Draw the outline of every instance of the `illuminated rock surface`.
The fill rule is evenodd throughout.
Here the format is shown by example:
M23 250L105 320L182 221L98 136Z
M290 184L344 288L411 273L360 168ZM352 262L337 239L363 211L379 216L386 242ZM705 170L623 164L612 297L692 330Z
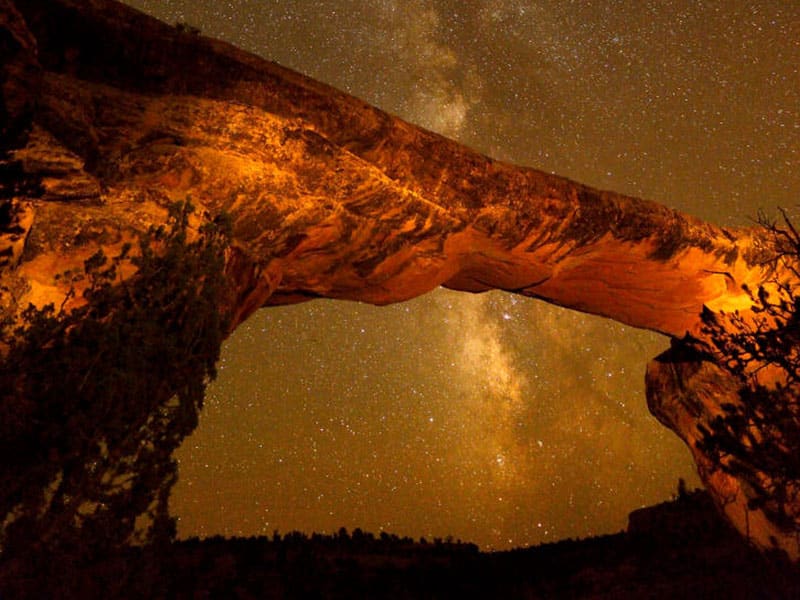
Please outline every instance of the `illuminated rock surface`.
M0 246L2 306L10 315L29 304L62 303L70 285L60 274L80 267L100 246L110 252L165 218L169 203L190 197L202 220L227 212L233 219L233 243L226 272L236 297L234 326L260 307L324 297L384 304L406 300L441 286L472 292L502 289L664 333L676 339L676 349L652 362L648 372L648 401L652 412L689 444L705 484L731 521L764 548L776 543L797 558L797 539L781 532L758 511L748 511L740 481L724 473L696 448L698 425L719 412L720 404L738 393L736 380L710 361L680 351L685 334L702 339L700 315L704 305L714 311L748 307L751 302L740 286L755 288L769 275L761 265L770 256L769 239L756 230L727 230L646 201L594 189L552 175L491 160L442 137L410 125L345 94L218 41L165 25L109 0L0 0L1 83Z

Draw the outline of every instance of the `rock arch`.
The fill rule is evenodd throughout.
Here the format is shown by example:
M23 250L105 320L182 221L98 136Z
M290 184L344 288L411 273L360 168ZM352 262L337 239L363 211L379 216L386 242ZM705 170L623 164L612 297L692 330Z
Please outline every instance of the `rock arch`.
M713 311L750 307L742 284L755 288L770 274L764 263L772 241L757 230L733 230L706 223L654 203L588 187L560 177L490 159L445 138L402 121L345 94L218 41L164 25L111 0L0 0L0 34L4 35L1 109L2 302L7 315L32 302L39 305L65 299L68 288L55 274L80 264L99 247L112 248L164 219L168 202L190 197L207 219L226 211L232 217L234 236L226 273L236 297L234 326L262 306L326 297L385 304L409 299L441 285L470 293L499 288L663 333L675 340L673 349L650 363L646 390L651 411L689 444L705 484L732 522L764 548L776 544L796 559L800 554L795 537L777 528L760 512L748 513L745 488L696 448L697 426L717 413L721 402L738 391L736 380L713 361L690 351L682 341L687 335L702 341L701 316L704 306Z

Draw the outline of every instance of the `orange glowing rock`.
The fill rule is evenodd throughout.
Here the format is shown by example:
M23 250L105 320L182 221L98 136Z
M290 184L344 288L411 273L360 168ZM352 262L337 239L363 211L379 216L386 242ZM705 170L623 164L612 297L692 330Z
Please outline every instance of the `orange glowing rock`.
M10 41L2 51L0 201L7 216L0 223L2 308L11 315L30 302L38 305L64 298L68 284L55 277L102 247L116 246L164 219L169 202L189 196L205 220L227 211L233 219L233 245L227 260L227 277L236 297L234 326L260 307L325 296L381 304L403 301L440 286L472 292L501 289L657 331L679 340L688 334L701 339L700 312L749 306L741 285L758 286L768 275L762 259L771 242L757 230L732 230L709 224L654 203L588 187L554 175L493 160L431 132L413 126L345 94L224 43L175 29L110 0L0 0L0 29ZM650 409L689 444L706 486L735 525L763 548L775 543L797 559L797 539L777 529L757 511L747 511L744 488L696 449L697 424L714 415L723 399L736 393L737 383L715 363L675 351L652 361L647 377Z

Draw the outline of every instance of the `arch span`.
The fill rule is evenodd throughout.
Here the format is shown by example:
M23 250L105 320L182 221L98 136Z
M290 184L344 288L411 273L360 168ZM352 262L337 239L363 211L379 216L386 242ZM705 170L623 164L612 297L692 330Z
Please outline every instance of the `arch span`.
M438 135L399 120L352 97L228 45L159 23L111 0L0 0L0 28L7 39L2 60L3 203L4 306L6 310L65 299L68 284L55 275L80 264L99 247L113 247L165 218L167 203L189 197L201 210L201 219L228 213L233 221L233 246L227 261L227 276L236 296L234 326L260 307L324 296L382 304L406 300L441 285L469 292L502 289L663 333L675 339L676 349L653 362L647 379L650 409L690 445L706 485L737 526L747 510L747 496L740 481L722 471L697 448L697 424L709 420L737 386L716 363L682 351L683 336L703 337L699 321L704 306L714 310L749 307L743 284L756 288L768 275L762 258L769 255L769 240L754 230L727 230L654 203L588 187L551 174L495 161ZM796 558L797 544L761 514L748 520L750 536L766 548L772 537Z

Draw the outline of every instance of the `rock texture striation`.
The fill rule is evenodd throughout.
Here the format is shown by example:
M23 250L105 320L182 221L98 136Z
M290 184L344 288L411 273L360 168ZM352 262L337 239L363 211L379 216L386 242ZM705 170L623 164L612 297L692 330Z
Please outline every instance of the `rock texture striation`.
M166 217L168 204L188 197L200 208L197 226L225 212L233 219L233 242L227 257L226 275L235 298L233 327L260 307L324 297L384 304L406 300L440 286L472 292L502 289L663 333L676 340L674 349L650 363L647 386L650 409L690 445L707 488L735 525L762 548L776 546L799 558L796 538L747 505L748 491L697 448L698 424L713 418L726 398L735 396L741 384L711 357L681 351L686 336L703 346L702 310L747 310L752 302L741 285L754 289L776 272L764 264L774 251L771 239L758 230L731 230L703 222L654 203L591 188L557 176L495 161L445 138L397 119L352 97L221 42L163 24L111 0L0 0L0 303L8 316L29 305L80 303L81 293L68 298L70 282L60 274L78 267L101 247L110 253Z

